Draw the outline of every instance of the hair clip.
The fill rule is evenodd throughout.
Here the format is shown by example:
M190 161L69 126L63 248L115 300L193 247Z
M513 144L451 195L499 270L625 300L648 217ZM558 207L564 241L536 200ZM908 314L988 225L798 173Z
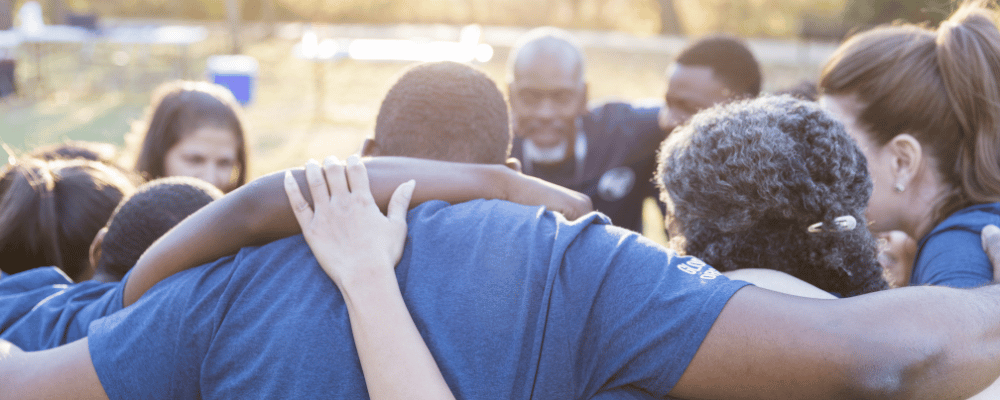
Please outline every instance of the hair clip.
M807 228L808 233L827 232L838 232L854 230L857 226L857 221L852 215L843 215L835 218L831 227L827 228L823 222L819 222L811 225Z

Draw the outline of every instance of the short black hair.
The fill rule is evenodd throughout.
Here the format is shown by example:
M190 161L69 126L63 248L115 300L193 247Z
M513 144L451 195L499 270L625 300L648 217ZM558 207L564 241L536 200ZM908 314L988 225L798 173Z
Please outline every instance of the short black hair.
M679 64L689 66L704 66L712 69L716 78L720 80L726 87L742 97L756 97L761 91L761 73L759 64L745 43L741 39L730 35L718 34L701 38L683 49L675 61Z
M676 250L698 257L722 271L746 268L765 268L786 272L826 291L846 297L888 288L876 258L876 242L865 223L865 211L873 189L864 155L840 123L814 103L794 99L787 96L765 97L713 107L698 114L688 124L677 129L665 141L660 151L657 181L668 206L668 224L677 236L671 240ZM835 218L851 215L857 223L853 230L810 232L810 226L821 222L825 227L836 226Z
M447 161L489 164L503 164L509 155L512 138L507 103L494 81L482 72L467 65L448 61L419 64L409 69L396 81L383 100L376 120L374 140L379 156L403 156Z
M139 187L134 194L121 201L107 223L107 232L101 245L101 254L96 266L97 273L111 281L120 281L150 245L183 220L204 206L221 197L223 193L212 184L193 177L176 176L153 180Z

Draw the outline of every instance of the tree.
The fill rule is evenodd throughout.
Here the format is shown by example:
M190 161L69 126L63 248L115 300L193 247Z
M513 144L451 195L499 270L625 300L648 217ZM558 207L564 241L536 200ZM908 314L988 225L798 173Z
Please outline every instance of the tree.
M659 0L660 8L660 34L682 35L684 32L679 19L674 0Z

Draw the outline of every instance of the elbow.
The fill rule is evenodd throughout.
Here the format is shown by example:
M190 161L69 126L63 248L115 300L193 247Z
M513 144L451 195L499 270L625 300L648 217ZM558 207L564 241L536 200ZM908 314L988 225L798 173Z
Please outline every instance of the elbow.
M946 362L946 350L939 340L928 343L904 345L896 343L890 344L883 351L870 351L863 355L863 361L857 363L860 367L851 383L851 398L882 399L902 399L939 398L940 393L935 394L928 391L928 386L937 386L931 377L937 374ZM881 345L888 344L881 341Z

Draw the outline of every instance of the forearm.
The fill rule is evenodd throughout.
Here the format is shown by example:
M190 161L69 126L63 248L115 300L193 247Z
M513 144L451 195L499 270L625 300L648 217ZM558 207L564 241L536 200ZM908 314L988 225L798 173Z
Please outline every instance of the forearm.
M391 399L414 398L441 399L454 398L433 357L415 325L402 298L392 270L381 270L359 280L346 285L342 290L349 315L353 334L369 393L372 399Z
M89 354L88 342L85 338L69 344L46 350L26 353L6 341L0 340L0 399L104 399L108 398L99 380Z
M915 287L896 289L840 300L815 300L789 296L753 287L745 287L733 296L714 323L671 395L683 398L745 398L822 399L855 398L964 399L984 389L1000 375L1000 294L995 286L974 291L937 287ZM796 382L809 384L781 384L777 382Z
M173 274L234 253L243 247L265 243L272 240L300 233L300 228L296 222L284 191L283 170L257 179L205 207L183 221L152 245L139 260L125 284L124 295L124 307L134 303L147 290L160 281ZM416 205L429 200L438 199L454 203L480 198L509 199L509 190L521 176L503 166L450 163L416 159L387 157L366 160L372 194L379 207L384 210L397 185L412 179L417 181L412 203ZM302 189L306 188L303 170L299 168L291 170ZM312 200L308 190L302 191L311 206Z
M1000 374L1000 292L1000 286L989 286L971 290L936 287L916 287L896 289L880 293L883 298L869 300L869 304L859 303L859 307L872 309L871 317L858 322L858 326L882 322L882 335L892 335L896 341L896 355L901 358L913 357L909 365L902 372L904 397L930 399L965 399L981 391L995 381Z

